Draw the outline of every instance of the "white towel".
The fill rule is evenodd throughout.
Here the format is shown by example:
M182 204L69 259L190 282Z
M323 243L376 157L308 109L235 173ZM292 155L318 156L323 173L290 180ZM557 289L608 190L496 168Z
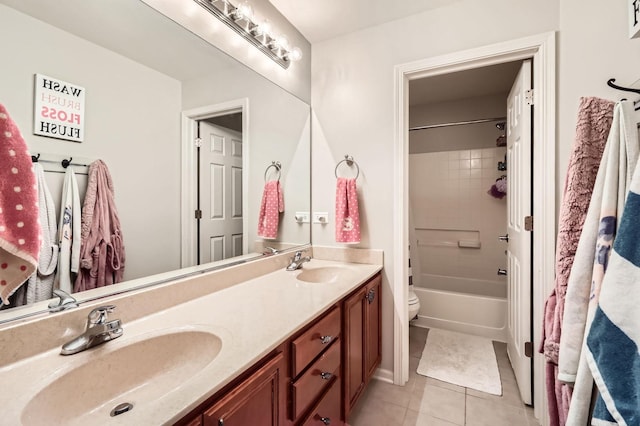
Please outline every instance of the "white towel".
M80 250L81 238L81 212L79 191L75 174L71 168L67 168L65 174L62 193L61 211L59 220L58 239L60 251L59 253L58 272L56 276L56 287L71 294L73 290L73 284L74 278L71 277L71 273L77 273L79 269Z
M599 168L587 214L568 281L560 343L558 370L558 380L568 383L574 383L567 421L567 425L587 425L592 394L593 380L582 350L585 337L585 331L591 324L597 303L602 281L606 271L611 248L622 212L640 148L635 123L633 119L634 111L632 102L621 102L615 106L613 121Z
M593 413L593 425L616 424L622 426L640 425L640 314L638 310L640 303L640 216L640 168L636 167L634 173L607 270L602 283L598 304L586 340L586 358L600 394Z
M28 304L52 298L52 293L55 275L55 271L58 261L58 244L56 238L57 224L56 226L55 205L52 196L46 184L43 167L38 163L34 163L33 168L36 175L36 182L38 194L38 202L39 218L42 231L42 237L40 249L38 266L36 272L30 277L26 286L26 298L25 302Z

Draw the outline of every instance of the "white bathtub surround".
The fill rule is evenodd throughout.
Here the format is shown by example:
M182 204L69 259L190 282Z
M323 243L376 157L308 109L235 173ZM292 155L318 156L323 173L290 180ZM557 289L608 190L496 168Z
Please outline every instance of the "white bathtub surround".
M418 319L414 320L412 324L419 327L444 329L484 337L501 342L506 342L507 336L506 322L507 304L507 298L502 298L420 288L415 286L415 292L419 299L421 306Z
M495 395L502 395L502 389L498 367L493 345L490 339L437 329L430 329L422 356L416 373L446 382Z
M32 424L22 411L38 393L72 370L94 361L97 354L108 354L155 335L186 331L215 335L221 342L220 351L213 360L200 366L197 373L185 379L180 387L163 395L149 395L136 403L133 410L118 418L109 418L112 424L165 424L177 421L247 368L278 346L284 340L381 269L382 264L348 263L314 259L298 271L289 272L283 269L293 253L284 253L257 261L199 275L189 278L84 304L80 308L53 315L46 315L3 325L0 329L0 347L11 349L0 351L0 375L8 387L0 397L0 402L6 409L3 413L3 420L11 424ZM58 354L62 343L81 333L89 310L103 304L117 305L113 317L122 319L124 331L123 337L66 358ZM297 280L297 276L305 271L326 267L343 269L346 275L329 283L313 283ZM57 423L102 424L111 407L100 407L87 418L65 419ZM86 383L73 383L75 393ZM152 393L154 386L145 386ZM162 359L161 353L155 358Z

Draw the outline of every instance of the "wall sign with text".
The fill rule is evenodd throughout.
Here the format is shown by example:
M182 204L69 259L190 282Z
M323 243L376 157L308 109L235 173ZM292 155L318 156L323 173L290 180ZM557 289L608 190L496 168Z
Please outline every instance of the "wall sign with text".
M34 134L77 142L82 142L84 137L84 128L85 88L73 84L36 73L35 78L34 103Z
M636 38L640 33L640 0L627 0L629 5L629 38Z

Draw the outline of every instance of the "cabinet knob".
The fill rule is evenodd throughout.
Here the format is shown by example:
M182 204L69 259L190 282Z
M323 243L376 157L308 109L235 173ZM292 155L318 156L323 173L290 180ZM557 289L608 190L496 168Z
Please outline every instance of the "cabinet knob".
M323 424L328 425L332 424L331 423L331 419L327 417L321 417L320 420Z
M497 275L506 276L507 274L507 270L503 269L498 269L497 274Z
M333 374L328 372L321 372L320 375L321 379L326 380L330 380L333 376Z
M330 343L333 339L333 336L328 335L326 336L321 336L320 339L322 344L326 344Z
M370 289L368 293L367 291L366 298L369 304L373 303L373 302L375 298L375 291L374 289Z

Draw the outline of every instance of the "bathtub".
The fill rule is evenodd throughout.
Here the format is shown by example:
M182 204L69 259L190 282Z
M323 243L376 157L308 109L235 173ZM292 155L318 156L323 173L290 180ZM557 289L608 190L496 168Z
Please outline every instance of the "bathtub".
M487 296L425 288L414 286L415 292L420 301L420 309L417 319L413 320L412 324L420 327L437 328L490 338L495 341L506 342L507 336L506 320L507 316L507 299L502 297Z

